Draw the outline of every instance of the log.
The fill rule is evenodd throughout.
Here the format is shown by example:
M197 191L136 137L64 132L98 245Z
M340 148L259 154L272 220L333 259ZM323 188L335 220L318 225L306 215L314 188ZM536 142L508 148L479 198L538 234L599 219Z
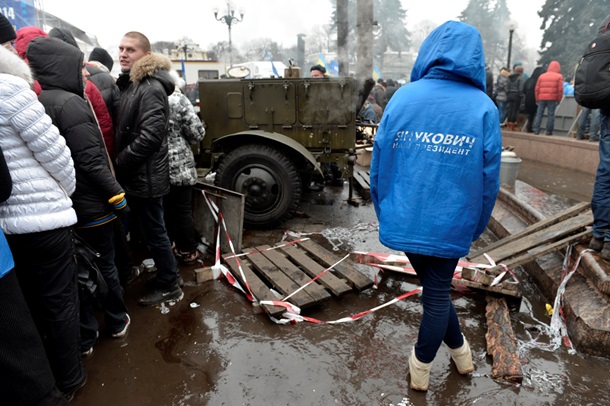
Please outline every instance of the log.
M515 338L510 319L509 310L505 299L488 295L487 299L486 314L488 330L485 336L487 344L487 352L493 359L491 375L493 379L497 379L514 382L522 382L523 378L522 366L518 354Z

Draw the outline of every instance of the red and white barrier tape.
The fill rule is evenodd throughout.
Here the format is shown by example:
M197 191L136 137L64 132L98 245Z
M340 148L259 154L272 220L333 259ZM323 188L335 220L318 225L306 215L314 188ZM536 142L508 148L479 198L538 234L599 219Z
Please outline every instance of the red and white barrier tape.
M557 294L554 301L553 308L554 309L550 325L551 331L557 335L553 340L555 348L559 348L561 341L567 347L570 354L577 353L569 337L567 327L566 320L563 308L563 302L566 286L568 282L576 271L584 254L593 250L590 249L586 249L581 252L574 264L573 268L569 271L571 254L574 245L569 245L565 254L562 272L562 280L557 290Z
M204 198L218 225L215 250L215 263L212 269L219 274L223 274L230 284L243 292L251 302L257 302L261 305L280 306L286 309L282 319L277 319L268 314L273 321L279 324L283 324L291 322L309 322L317 324L335 324L354 321L360 319L366 315L404 299L417 293L421 292L422 288L417 288L374 308L346 317L332 321L324 321L306 316L302 316L300 308L286 301L286 300L312 283L324 274L349 257L350 253L326 269L299 288L279 301L259 301L252 293L248 284L239 260L239 257L250 254L267 251L255 250L242 254L236 254L235 250L222 214L216 204L202 191ZM246 286L245 290L238 281L226 267L221 264L221 250L220 248L221 224L229 244L232 255L226 258L235 260L243 282ZM306 240L306 238L281 245L284 246L294 244L300 241ZM279 248L282 246L277 246L268 249L274 249Z

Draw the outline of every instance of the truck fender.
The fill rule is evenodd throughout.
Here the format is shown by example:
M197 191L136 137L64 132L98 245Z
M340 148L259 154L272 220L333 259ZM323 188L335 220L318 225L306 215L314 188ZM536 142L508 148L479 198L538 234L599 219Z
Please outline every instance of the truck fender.
M233 138L238 137L248 136L248 138L259 137L272 141L272 143L279 144L290 148L308 160L321 175L323 174L320 164L310 152L298 142L282 134L273 132L268 132L260 130L250 130L226 135L213 141L213 146L221 144Z

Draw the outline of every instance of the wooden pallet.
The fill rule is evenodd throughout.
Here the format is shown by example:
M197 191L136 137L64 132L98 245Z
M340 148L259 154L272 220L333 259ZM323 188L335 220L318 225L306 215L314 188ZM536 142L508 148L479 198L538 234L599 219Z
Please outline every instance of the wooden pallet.
M484 252L488 255L497 263L502 263L511 269L528 263L543 255L565 248L570 244L580 241L591 236L591 231L589 227L593 222L592 214L588 203L580 203L556 215L532 225L520 232L500 240L468 256L472 262L485 262ZM498 275L504 268L500 266L485 270L489 275Z
M223 261L243 286L247 283L256 299L277 301L281 299L272 290L280 293L282 297L288 296L320 274L326 269L342 259L311 240L304 240L291 245L285 245L280 248L271 249L266 245L243 250L247 255L238 258L246 280L241 276L236 258L229 254L223 255ZM303 309L310 307L355 290L359 291L369 288L373 285L373 281L347 261L343 261L328 272L306 287L290 297L287 301ZM284 307L264 305L264 309L273 316L279 316L285 311Z

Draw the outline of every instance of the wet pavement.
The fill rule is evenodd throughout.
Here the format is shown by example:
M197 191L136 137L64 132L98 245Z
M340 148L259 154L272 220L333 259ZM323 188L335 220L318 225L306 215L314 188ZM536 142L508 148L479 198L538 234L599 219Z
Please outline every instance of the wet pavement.
M180 268L186 282L184 299L168 309L138 307L136 301L145 290L145 280L153 274L144 274L125 290L133 325L125 339L111 339L103 331L91 357L84 360L90 379L72 402L76 405L387 405L535 405L610 404L609 360L577 353L570 355L564 346L554 351L547 347L554 337L549 327L550 319L545 310L546 300L527 275L519 275L523 283L524 297L520 307L511 313L524 374L523 384L505 383L491 378L491 360L486 354L485 296L477 293L453 293L454 304L462 323L462 328L472 347L476 371L468 376L461 376L450 361L447 348L441 347L432 368L429 392L423 393L409 390L407 379L407 355L416 339L422 309L417 296L412 296L352 322L332 325L304 323L277 325L264 314L256 313L241 292L233 288L223 279L195 285L192 266ZM274 244L283 239L287 230L303 233L341 256L354 250L390 253L378 242L375 215L372 205L362 201L357 207L347 203L347 187L326 187L325 192L306 194L299 209L299 215L276 230L244 232L243 246ZM328 322L374 308L418 287L417 278L386 271L381 274L378 288L349 294L303 312L308 316ZM586 201L587 189L567 198ZM526 178L531 171L524 164L519 179ZM552 184L554 175L552 170L545 181ZM533 171L541 173L542 169L534 166ZM489 242L494 236L484 235Z

